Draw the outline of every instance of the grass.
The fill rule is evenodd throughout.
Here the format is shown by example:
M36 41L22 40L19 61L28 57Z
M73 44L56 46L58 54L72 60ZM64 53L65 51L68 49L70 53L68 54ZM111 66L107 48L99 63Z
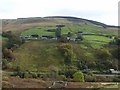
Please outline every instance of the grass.
M87 43L89 47L90 46L95 48L99 48L103 46L101 45L107 44L111 41L114 40L104 36L102 36L88 35L84 35L84 43Z
M105 43L112 41L110 40L114 40L104 36L102 36L89 35L84 35L84 38L89 41L104 42L107 42Z
M12 62L14 66L18 66L16 65L20 66L21 69L25 71L25 70L36 71L49 71L50 69L50 67L55 66L53 67L58 67L58 66L63 64L63 56L62 58L57 50L55 41L54 43L51 41L33 41L31 42L26 43L16 50L14 53L16 57L16 60L13 62ZM23 52L25 53L20 53Z
M93 34L102 34L113 35L117 35L118 33L118 31L116 30L112 31L114 30L106 29L105 28L95 25L87 24L89 25L81 24L83 25L79 24L69 24L67 25L65 26L67 27L62 28L62 32L63 34L67 34L69 32L75 33L79 31L81 31Z
M23 35L23 36L36 34L40 36L47 36L45 35L50 36L54 36L54 32L49 32L46 30L51 29L55 29L53 28L32 28L30 29L26 30L20 34Z
M66 26L62 28L62 34L67 34L69 32L74 33L78 33L76 32L81 31L89 33L94 33L99 34L104 32L104 34L109 34L107 35L111 34L110 35L112 34L111 31L112 30L106 30L102 27L99 27L96 25L97 26L93 25L89 24L91 25L87 25L81 24L83 25L77 24L67 24ZM102 45L106 44L111 41L114 40L104 36L90 35L84 35L84 40L82 46L84 48L89 47L98 48L102 47ZM57 27L46 27L42 28L32 28L27 30L21 33L23 34L20 34L24 36L25 35L39 34L37 35L41 36L55 36L55 32L49 32L46 30L50 29L54 29ZM114 34L117 32L115 31L112 33Z
M91 24L91 23L86 25L82 23L83 24L79 23L73 23L71 24L66 24L65 27L62 28L62 34L67 34L69 32L73 33L77 33L79 31L85 32L91 34L100 34L113 35L117 35L118 33L118 31L116 30L112 30L105 28L95 25ZM41 36L45 36L43 35L47 36L45 35L49 36L53 36L56 34L53 32L49 32L46 30L51 29L56 29L56 27L42 27L40 28L37 27L33 28L27 29L20 34L22 35L28 35L37 34Z
M18 66L20 66L22 72L23 71L27 71L25 70L36 72L36 71L39 72L52 72L50 71L54 69L57 70L62 69L60 68L64 66L64 56L62 56L62 54L58 51L57 46L57 45L61 44L56 41L51 41L53 40L48 41L47 39L47 41L43 40L44 41L38 40L40 41L31 41L27 42L18 48L13 52L16 58L16 59L11 62L12 67L14 68ZM81 60L84 60L84 58L89 61L90 60L92 60L96 58L93 54L92 49L88 48L88 46L90 45L86 44L89 45L87 46L83 43L84 44L68 43L71 44L73 48L73 52L76 54L76 58L78 58ZM79 59L75 59L77 60ZM73 65L72 63L71 65ZM85 46L87 47L84 47Z

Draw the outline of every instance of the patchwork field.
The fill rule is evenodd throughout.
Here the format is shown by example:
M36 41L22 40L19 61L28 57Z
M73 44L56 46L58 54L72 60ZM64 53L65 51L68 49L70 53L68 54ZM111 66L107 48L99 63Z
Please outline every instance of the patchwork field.
M61 32L63 33L61 34L68 34L68 32L75 33L79 32L80 31L85 32L83 33L93 34L97 34L112 35L117 35L118 33L117 29L116 31L115 29L114 31L110 29L106 29L102 27L87 25L83 25L83 26L79 24L75 25L77 24L73 25L75 24L68 24L64 27L63 27ZM49 36L50 35L54 36L54 32L49 32L46 30L52 29L56 29L56 27L40 27L42 28L38 27L36 28L32 28L24 30L24 31L20 34L24 36L27 35L37 34L41 36L48 35Z

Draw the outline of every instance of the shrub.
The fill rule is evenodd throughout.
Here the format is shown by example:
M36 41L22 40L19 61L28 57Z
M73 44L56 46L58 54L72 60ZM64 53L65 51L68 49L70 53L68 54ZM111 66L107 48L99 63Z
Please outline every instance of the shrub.
M13 67L13 65L10 61L8 64L7 62L7 69L11 69L12 71Z
M11 76L17 76L17 72L14 72L9 75Z
M32 78L37 78L37 74L35 73L30 73L32 74Z
M86 73L85 77L85 81L88 82L95 82L96 80L96 78L94 76L88 75Z
M3 51L3 58L10 59L15 59L15 58L11 49L5 48Z
M65 75L60 75L60 80L64 81L68 80L67 79Z
M6 60L8 59L3 59L2 62L2 69L7 69L7 64L10 63Z
M74 81L84 82L84 76L82 72L80 71L79 71L75 73L74 72L73 77Z
M59 42L63 42L64 43L68 42L67 37L65 36L61 36L59 40Z
M119 77L115 77L113 78L113 82L120 82L120 75Z
M32 78L32 75L31 74L27 72L26 74L25 72L24 78Z
M71 66L66 66L64 73L66 77L73 78L73 75L76 71L77 73L77 67L70 65Z
M91 71L90 70L87 74L91 76L93 76L93 72Z
M6 75L7 76L3 76L2 79L4 81L8 81L9 79L10 78Z
M99 76L96 76L96 82L111 82L113 78L111 77L101 76L103 77Z

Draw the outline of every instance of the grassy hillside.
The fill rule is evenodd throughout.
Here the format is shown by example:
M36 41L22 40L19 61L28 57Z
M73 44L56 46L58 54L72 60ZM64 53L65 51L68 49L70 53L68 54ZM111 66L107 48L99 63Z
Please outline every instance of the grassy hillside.
M25 36L28 35L32 35L37 34L40 36L55 36L55 32L50 32L47 30L55 29L57 28L56 25L62 24L66 26L61 28L63 29L61 30L62 34L68 34L68 32L72 32L70 33L75 34L82 30L83 33L92 34L94 35L83 35L83 41L82 41L75 43L70 43L70 45L72 45L74 49L74 53L76 54L77 60L80 58L81 58L84 60L88 60L95 59L92 61L95 62L94 60L97 60L97 57L94 57L94 52L93 54L94 49L103 47L103 46L108 44L109 42L113 40L113 38L111 38L103 36L99 36L98 34L103 35L117 35L117 30L110 29L106 27L103 27L104 24L96 24L90 21L83 19L57 18L22 18L24 19L4 20L3 29L5 31L11 30L12 32L16 34ZM24 70L37 71L42 71L40 70L46 71L50 71L51 67L54 67L58 69L64 65L64 58L61 54L59 50L57 50L57 45L59 45L60 44L56 41L40 41L42 40L34 41L35 40L32 41L30 40L15 50L13 53L15 57L15 60L11 62L10 62L13 68L16 68L18 64L19 67L20 65L21 70L26 71ZM93 50L93 51L91 50L92 48ZM85 50L88 49L87 51ZM84 61L87 62L89 61Z
M119 38L115 37L118 35L118 30L114 25L114 27L106 25L102 23L94 21L78 18L74 18L68 17L70 18L58 17L46 17L44 18L24 18L9 20L3 20L3 29L4 35L3 33L0 37L1 42L4 47L2 51L3 51L3 72L7 74L10 78L13 76L15 76L23 78L37 78L45 80L53 80L74 81L74 74L80 70L83 71L86 69L90 69L90 71L84 72L84 78L86 82L109 81L119 81L118 77L112 77L114 78L108 77L95 77L93 73L98 73L103 74L110 73L107 71L111 68L118 69L118 49L117 42L119 45ZM65 26L60 29L61 28L56 27L56 25L62 25ZM54 36L57 38L52 39L46 37L49 36ZM30 38L26 38L21 36L27 36L25 35L31 36ZM47 38L48 39L42 39L41 35L42 36L43 36ZM56 33L61 35L56 36ZM60 31L61 32L56 32L56 30ZM8 31L10 32L5 32Z
M90 35L84 35L84 42L83 40L85 46L85 42L86 42L90 44L86 46L90 46L94 48L100 48L112 41L113 41L113 38L109 38L104 36L100 36Z
M100 26L97 26L89 24L88 25L82 24L66 24L68 25L64 25L66 26L62 28L62 34L67 34L69 32L74 33L78 33L76 32L80 31L91 34L100 34L113 35L117 35L118 33L118 31L116 30L106 29ZM50 35L54 36L54 32L49 32L46 30L51 29L56 29L56 27L54 26L52 27L45 27L39 28L39 27L27 29L23 32L20 34L24 36L24 35L28 35L37 34L41 36L47 35L50 36L52 36Z
M45 29L43 28L50 27L55 28L55 26L59 24L63 24L67 27L63 28L63 33L67 33L69 31L75 32L80 31L82 31L90 33L101 33L108 34L117 35L118 32L116 31L119 30L115 27L110 27L107 25L97 22L91 21L91 20L76 18L78 19L69 17L68 18L64 17L54 17L50 18L50 17L45 18L41 18L37 17L39 18L28 18L12 19L4 19L3 22L3 31L13 31L15 33L20 35L24 30L25 32L25 36L26 34L26 32L29 32L28 31L25 30L29 30L30 28L30 32L31 32L31 28L33 30L32 32L33 32L35 28L35 30L34 34L35 33L39 32L38 31L38 30L36 30L37 29L40 27L41 28L43 29L39 29L39 30L43 30ZM42 33L40 33L38 33L40 34ZM39 31L40 32L42 31ZM29 34L31 34L29 33L28 33Z
M37 71L35 70L40 71L49 71L51 67L55 67L57 68L61 66L61 64L62 66L64 62L63 61L63 57L61 57L60 53L58 51L56 46L57 46L56 42L48 41L31 41L33 42L28 42L23 45L14 52L15 56L16 56L16 60L12 62L14 66L15 65L16 67L16 65L20 66L21 70L26 71L24 70Z
M15 50L13 53L15 57L15 60L11 60L13 61L9 63L10 65L11 70L13 70L18 66L20 67L21 71L25 71L42 72L50 72L52 69L59 70L63 69L65 62L64 63L65 58L63 54L63 52L62 54L58 48L59 45L61 45L61 43L59 43L56 41L44 41L36 40L34 41L29 41L24 44ZM70 65L75 67L78 68L77 64L81 62L82 62L81 64L82 68L85 68L86 66L92 69L93 68L99 68L96 65L99 63L99 60L95 54L96 53L100 54L99 53L99 49L92 49L90 46L90 45L96 48L97 48L103 45L99 44L97 46L96 42L95 44L91 43L87 43L84 41L85 42L81 42L81 44L73 43L67 43L72 46L73 52L74 56L75 55L74 59ZM105 53L103 50L103 53L107 54L108 51L106 52L107 49L105 49ZM88 37L85 38L88 39ZM101 63L102 61L102 60L100 61ZM115 62L113 61L112 61L110 62ZM111 57L110 55L109 57ZM89 39L90 41L90 38ZM106 59L106 56L105 57ZM107 63L107 60L106 61Z

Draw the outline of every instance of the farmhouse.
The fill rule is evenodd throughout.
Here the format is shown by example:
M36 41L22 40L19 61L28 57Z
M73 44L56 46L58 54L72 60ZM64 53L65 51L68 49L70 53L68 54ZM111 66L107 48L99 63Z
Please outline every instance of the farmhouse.
M27 35L25 36L20 36L20 38L22 38L27 39L31 37L32 36Z
M115 74L120 74L120 71L115 70L113 69L109 69L110 73Z
M39 36L36 37L36 35L28 35L24 36L20 36L20 38L27 39L38 39Z
M56 40L58 39L52 36L42 36L41 39L44 40Z

